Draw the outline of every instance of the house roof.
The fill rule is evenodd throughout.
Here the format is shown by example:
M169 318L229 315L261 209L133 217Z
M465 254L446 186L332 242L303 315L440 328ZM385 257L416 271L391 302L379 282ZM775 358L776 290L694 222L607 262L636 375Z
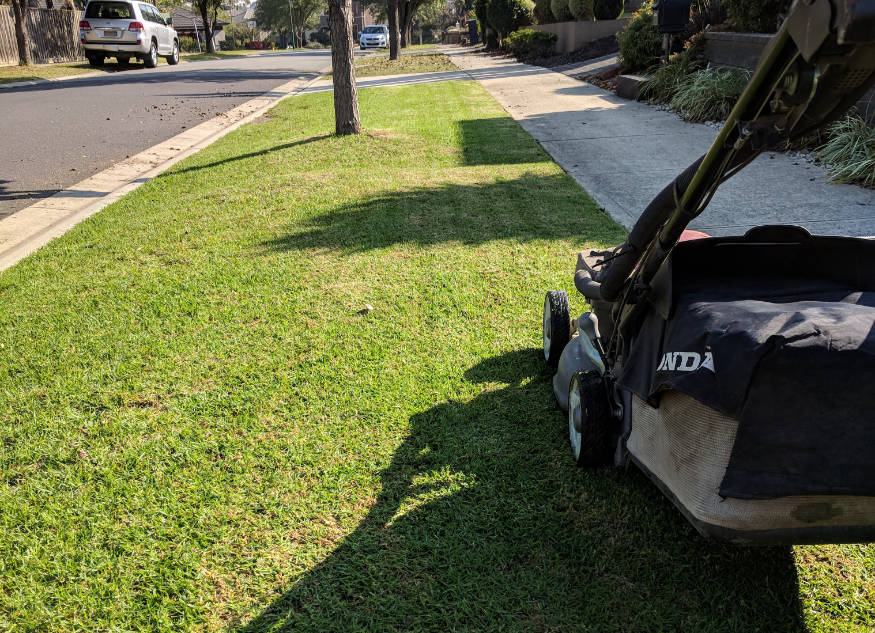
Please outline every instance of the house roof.
M203 29L203 23L201 17L190 11L180 7L171 9L171 14L173 22L173 26L177 31L182 30L186 30ZM228 22L217 18L213 27L221 27L228 24Z

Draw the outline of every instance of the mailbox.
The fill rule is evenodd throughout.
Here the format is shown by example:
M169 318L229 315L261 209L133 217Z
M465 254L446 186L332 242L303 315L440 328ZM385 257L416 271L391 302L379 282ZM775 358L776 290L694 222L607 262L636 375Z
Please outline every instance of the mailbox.
M658 27L660 33L679 33L684 31L690 20L690 16L691 0L659 0L653 5L654 17L654 22Z
M469 30L469 38L470 44L475 45L479 43L478 24L476 19L467 19L467 26Z

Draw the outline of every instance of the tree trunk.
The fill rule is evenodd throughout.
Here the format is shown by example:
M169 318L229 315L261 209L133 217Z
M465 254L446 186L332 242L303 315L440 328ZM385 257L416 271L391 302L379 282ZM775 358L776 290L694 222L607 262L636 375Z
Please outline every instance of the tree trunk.
M398 0L388 0L388 19L389 35L390 51L389 56L390 60L397 60L399 57L399 38L398 15Z
M206 47L208 53L215 53L215 44L213 40L213 24L209 18L209 12L206 3L200 3L199 5Z
M358 104L354 65L353 48L351 0L328 0L329 15L328 19L331 39L332 69L336 131L338 135L356 134L361 132L361 127Z
M18 52L19 65L30 65L32 61L30 55L29 41L26 24L28 8L27 0L12 0L15 25L16 40Z
M405 29L405 25L408 20L408 15L410 12L410 2L406 0L399 0L398 5L398 17L400 33L400 44L401 48L405 48L409 46L409 40L407 31Z

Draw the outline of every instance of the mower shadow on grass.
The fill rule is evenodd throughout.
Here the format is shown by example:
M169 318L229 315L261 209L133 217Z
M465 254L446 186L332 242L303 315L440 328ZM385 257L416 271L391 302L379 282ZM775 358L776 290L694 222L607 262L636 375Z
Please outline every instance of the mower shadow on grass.
M635 471L583 470L574 467L566 443L564 419L555 406L549 380L538 350L528 349L484 360L465 372L466 380L483 386L481 394L466 402L444 402L410 418L410 433L381 475L382 491L365 519L328 557L303 576L254 619L236 631L251 633L264 631L445 630L732 631L804 631L796 570L789 548L739 549L702 540L654 487Z

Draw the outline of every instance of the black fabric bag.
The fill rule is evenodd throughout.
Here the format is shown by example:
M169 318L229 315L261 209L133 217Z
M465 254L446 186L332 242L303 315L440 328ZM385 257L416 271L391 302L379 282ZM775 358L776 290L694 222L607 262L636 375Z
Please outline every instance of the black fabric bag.
M739 427L720 495L726 497L757 499L806 494L875 495L875 243L860 239L820 237L772 228L740 238L716 238L680 243L654 281L651 305L618 384L657 406L661 391L675 389L739 421Z

